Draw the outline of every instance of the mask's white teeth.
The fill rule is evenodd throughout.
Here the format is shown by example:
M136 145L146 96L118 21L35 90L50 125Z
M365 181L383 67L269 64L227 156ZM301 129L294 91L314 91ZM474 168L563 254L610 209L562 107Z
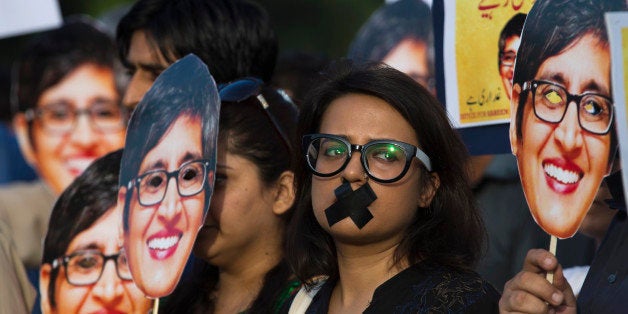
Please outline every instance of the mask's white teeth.
M150 249L165 250L173 246L178 243L179 237L177 236L171 236L169 237L155 238L150 240L148 243L148 246Z
M544 171L551 177L565 184L573 184L577 182L581 177L576 172L560 168L552 164L546 164L544 167Z

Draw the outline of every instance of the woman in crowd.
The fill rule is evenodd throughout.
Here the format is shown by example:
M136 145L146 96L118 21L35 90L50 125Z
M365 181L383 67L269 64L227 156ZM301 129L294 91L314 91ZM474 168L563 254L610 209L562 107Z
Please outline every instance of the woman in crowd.
M121 214L116 205L119 167L122 154L120 150L109 154L96 161L63 192L53 208L45 241L40 277L41 308L43 313L95 313L100 311L110 313L147 313L151 306L151 301L145 297L132 281L125 253L121 245L120 224Z
M220 115L216 178L215 188L207 218L198 235L194 250L195 256L200 259L187 280L183 280L163 308L165 313L241 313L271 312L280 307L297 285L285 260L283 250L286 226L290 218L294 199L293 175L291 162L293 149L291 144L296 127L297 109L287 96L280 91L264 86L260 79L246 78L219 87L222 103Z
M381 64L352 65L349 61L340 62L327 73L306 98L299 124L298 135L304 140L299 155L306 158L296 168L297 204L294 220L289 229L287 256L297 275L306 285L295 297L291 310L310 313L414 313L465 312L488 313L497 311L498 292L471 269L481 253L485 236L480 214L475 205L468 183L466 169L467 154L464 146L450 124L443 108L429 92L403 73Z

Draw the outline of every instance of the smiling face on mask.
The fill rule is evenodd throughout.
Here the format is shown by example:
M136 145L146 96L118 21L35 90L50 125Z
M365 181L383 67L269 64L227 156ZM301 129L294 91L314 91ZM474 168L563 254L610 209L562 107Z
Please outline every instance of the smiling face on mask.
M29 162L35 167L42 178L55 193L59 194L96 159L111 151L121 148L124 144L126 118L119 104L119 96L116 89L113 71L109 68L87 63L78 67L59 82L43 92L39 98L35 109L31 114L31 122L23 113L16 117L16 130L22 151Z
M123 190L121 200L126 193L133 193L129 205L128 230L125 234L125 247L128 253L130 269L137 284L148 296L157 297L168 295L175 287L182 273L203 220L205 204L205 185L207 181L203 160L201 137L201 119L181 115L171 126L154 148L148 152L141 163L138 175L131 190Z
M54 304L49 298L49 291L52 269L50 264L43 264L41 270L40 290L42 298L42 308L44 313L129 313L140 314L147 313L151 307L152 301L146 298L131 279L125 258L120 257L103 261L100 256L119 256L121 250L118 239L118 229L120 221L120 212L111 208L89 228L76 235L70 243L64 255L69 257L66 262L60 264L54 283Z
M577 230L593 201L604 176L608 174L611 145L611 133L596 134L590 130L602 132L608 126L612 108L610 78L610 58L608 44L591 34L585 34L562 52L546 59L540 66L533 80L526 84L527 90L517 84L513 91L513 104L517 105L524 92L527 94L521 125L521 137L517 138L511 126L511 147L517 158L525 195L534 218L545 231L560 238L571 237ZM554 111L565 110L563 118L558 122L548 122L554 115L546 109L555 107ZM583 96L579 101L571 95L600 95L598 96ZM516 106L512 112L517 112Z

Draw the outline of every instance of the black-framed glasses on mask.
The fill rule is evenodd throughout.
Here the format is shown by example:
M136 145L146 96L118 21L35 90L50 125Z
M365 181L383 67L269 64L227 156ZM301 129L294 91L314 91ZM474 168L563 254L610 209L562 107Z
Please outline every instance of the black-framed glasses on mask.
M534 80L523 83L522 91L531 91L532 95L532 103L536 117L543 121L556 124L561 123L570 104L573 102L577 105L577 111L578 121L581 128L591 133L599 135L603 135L608 133L613 123L614 107L613 100L608 96L591 92L575 95L568 93L565 87L553 82L538 80Z
M252 97L255 97L266 115L277 132L285 144L289 151L291 151L291 146L289 138L283 129L277 121L270 110L270 105L262 94L262 89L264 85L263 81L259 79L251 77L247 77L225 84L219 84L218 87L221 102L240 103ZM286 101L294 105L287 95L280 90L277 90Z
M128 265L126 253L122 250L116 254L109 255L105 255L101 252L97 250L81 250L66 256L62 256L52 261L52 268L56 269L62 266L65 267L65 274L67 282L75 286L81 286L90 285L96 283L102 275L105 266L108 260L113 260L118 277L123 280L132 280L131 272Z
M208 172L208 168L211 163L207 160L194 160L182 164L176 171L168 172L165 170L151 170L140 175L129 182L128 190L130 190L135 186L137 190L139 203L143 206L151 206L160 203L164 199L167 189L169 180L175 177L178 194L182 197L194 196L203 190L207 180Z
M89 117L90 125L93 129L104 133L121 131L125 128L128 117L128 111L115 101L104 99L96 99L88 108L78 109L66 102L53 103L45 105L39 108L25 110L25 115L28 122L37 119L45 131L51 134L58 135L64 135L73 131L77 125L78 119L81 115L85 115Z
M353 152L361 152L361 163L369 177L376 181L383 183L390 183L400 180L406 173L414 157L419 159L428 171L432 171L430 158L419 148L410 144L393 140L375 140L362 145L352 144L344 137L328 134L311 134L303 136L302 143L305 150L307 163L311 171L317 176L328 177L338 174L346 167L350 160Z

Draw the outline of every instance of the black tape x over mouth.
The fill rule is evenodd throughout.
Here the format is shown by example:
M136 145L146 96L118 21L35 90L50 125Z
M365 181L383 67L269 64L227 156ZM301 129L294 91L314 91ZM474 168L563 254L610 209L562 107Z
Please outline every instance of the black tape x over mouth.
M337 201L325 210L327 220L330 227L349 216L359 229L362 229L373 217L373 216L367 207L378 198L370 186L367 182L359 188L353 191L349 182L345 182L334 191Z

